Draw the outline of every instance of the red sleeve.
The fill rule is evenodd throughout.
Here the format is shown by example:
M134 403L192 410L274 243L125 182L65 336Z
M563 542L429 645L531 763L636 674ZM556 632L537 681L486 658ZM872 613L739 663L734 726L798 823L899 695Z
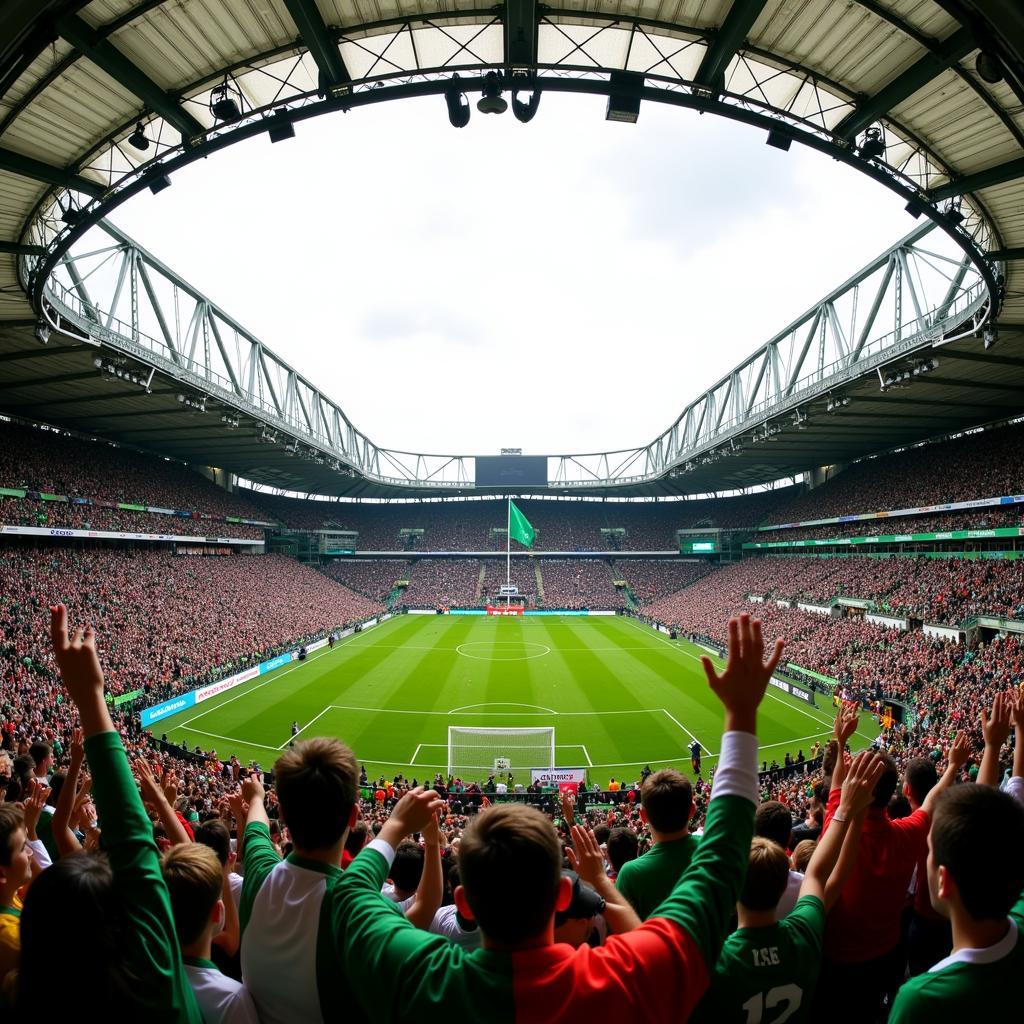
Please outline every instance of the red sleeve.
M818 839L823 838L832 818L838 810L841 797L841 788L833 788L829 794L821 835Z
M573 955L547 967L543 979L530 979L525 972L516 971L514 1000L517 1021L556 1020L563 1024L592 1024L596 1018L647 1021L686 1020L709 985L708 969L694 939L678 924L666 918L653 918L631 932L610 937L602 947L582 946Z

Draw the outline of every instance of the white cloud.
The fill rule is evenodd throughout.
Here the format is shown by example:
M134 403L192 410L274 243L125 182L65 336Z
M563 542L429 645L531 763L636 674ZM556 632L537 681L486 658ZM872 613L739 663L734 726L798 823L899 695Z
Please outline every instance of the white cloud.
M728 121L645 104L637 126L608 124L596 99L547 95L530 125L475 113L466 130L450 129L440 99L390 104L302 123L296 139L274 146L259 138L175 174L173 189L127 203L114 219L340 403L360 429L385 447L477 454L514 444L536 454L602 450L641 444L653 438L703 389L913 225L894 196L854 171L797 145L784 154L765 146L763 133Z

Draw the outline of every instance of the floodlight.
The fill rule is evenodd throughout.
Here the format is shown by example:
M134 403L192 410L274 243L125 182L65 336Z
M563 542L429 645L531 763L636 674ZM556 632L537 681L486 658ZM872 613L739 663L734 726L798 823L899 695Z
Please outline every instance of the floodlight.
M880 126L874 125L867 129L858 147L858 154L865 159L879 159L885 155L886 146L884 132Z
M519 122L523 123L527 123L532 120L538 109L541 96L540 89L535 89L532 93L528 101L524 102L518 99L518 92L514 90L512 96L512 107L514 115Z
M788 151L791 147L792 143L792 138L778 129L771 129L768 134L766 144L771 147L784 151Z
M986 350L994 346L999 337L998 330L992 325L990 324L985 327L983 334L983 343Z
M611 89L606 110L606 120L627 123L637 123L645 76L634 72L612 71L609 79Z
M127 140L132 147L141 152L145 152L150 147L150 141L145 135L142 122L140 121L133 132Z
M275 143L296 137L295 136L294 125L290 117L284 111L277 111L269 121L268 133L271 143Z
M218 120L224 122L236 121L242 116L239 101L241 96L237 89L233 88L226 77L224 82L211 90L209 108L214 117Z
M58 203L61 210L60 220L69 227L76 225L82 218L82 211L71 205L70 198L67 209Z
M448 115L451 125L456 128L463 128L470 122L471 108L468 100L460 87L458 74L456 72L445 91L445 98L448 110Z
M43 320L37 322L34 333L36 338L41 344L46 345L49 340L51 332L49 324Z
M975 68L978 75L983 81L989 84L997 84L1003 80L1004 76L1002 65L998 57L990 51L982 50L978 53L975 62Z
M954 226L958 226L965 221L966 218L958 201L953 201L946 208L945 213L947 221Z
M154 195L158 194L167 188L171 186L171 181L168 175L158 171L147 178L148 187Z
M498 72L492 70L486 73L483 88L483 95L477 104L477 108L481 113L502 114L508 109L508 103L501 95L501 78Z
M926 206L921 200L916 198L909 200L905 207L906 212L911 215L914 219L919 219L921 215L925 212Z

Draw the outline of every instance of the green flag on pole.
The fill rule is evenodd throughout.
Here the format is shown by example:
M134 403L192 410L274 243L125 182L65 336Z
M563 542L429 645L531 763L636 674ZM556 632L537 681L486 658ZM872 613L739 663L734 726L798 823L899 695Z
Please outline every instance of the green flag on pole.
M535 529L514 503L509 501L509 510L508 533L510 538L516 540L525 547L532 548L535 537Z

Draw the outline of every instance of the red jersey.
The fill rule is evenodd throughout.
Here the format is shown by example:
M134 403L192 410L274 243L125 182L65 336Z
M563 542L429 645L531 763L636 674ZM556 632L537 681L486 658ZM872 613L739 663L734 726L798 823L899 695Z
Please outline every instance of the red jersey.
M926 855L929 817L922 808L905 818L891 821L885 808L870 808L864 822L857 861L852 874L827 918L824 948L825 955L841 962L862 962L890 952L900 941L900 922L912 876L919 859ZM841 789L833 789L830 793L822 833L823 837L839 805Z

